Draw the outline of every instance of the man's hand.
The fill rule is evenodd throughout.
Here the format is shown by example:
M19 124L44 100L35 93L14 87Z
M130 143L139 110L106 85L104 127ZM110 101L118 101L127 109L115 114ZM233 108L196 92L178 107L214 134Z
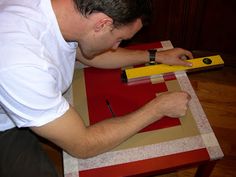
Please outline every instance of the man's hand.
M157 95L156 98L151 101L146 105L145 105L144 109L146 113L151 115L152 116L154 120L152 121L156 121L155 119L159 120L162 117L166 116L175 118L184 116L186 113L188 107L188 103L191 98L189 94L185 92L181 91L179 92L170 92L162 93Z
M188 103L191 98L189 94L185 92L179 91L181 92L169 92L158 95L156 99L159 101L159 107L156 109L159 109L164 116L173 117L180 117L185 115L188 107Z
M180 48L174 48L169 50L158 52L157 55L157 62L170 65L176 65L191 66L191 63L186 61L185 62L186 57L190 59L194 58L193 57L192 53L190 51Z

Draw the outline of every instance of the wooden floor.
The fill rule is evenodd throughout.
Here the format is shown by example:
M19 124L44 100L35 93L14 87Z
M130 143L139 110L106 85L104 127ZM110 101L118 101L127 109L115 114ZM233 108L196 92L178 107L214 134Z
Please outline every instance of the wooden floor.
M211 70L211 71L188 74L194 89L196 92L211 125L221 146L224 153L224 158L218 162L211 176L212 177L236 177L236 67L225 66L223 69ZM62 167L62 159L61 155L60 150L45 146L50 156L54 162L59 172L62 176L63 172ZM167 176L176 177L193 177L196 169L194 168L192 169L188 169L176 172Z

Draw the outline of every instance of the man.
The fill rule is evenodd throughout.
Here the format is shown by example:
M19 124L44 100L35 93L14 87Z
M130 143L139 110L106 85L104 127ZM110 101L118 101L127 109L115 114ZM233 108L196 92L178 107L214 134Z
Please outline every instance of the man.
M150 2L146 0L58 0L26 0L22 1L16 0L1 0L0 5L0 86L0 177L11 176L57 176L53 166L39 146L34 133L51 141L75 157L86 158L105 152L113 148L146 126L160 119L164 116L179 117L184 116L190 96L184 92L177 92L161 94L138 110L130 114L119 118L106 120L89 127L85 127L80 116L65 99L62 95L71 84L75 58L87 65L102 68L117 68L130 65L145 63L149 61L147 51L130 51L118 47L121 41L132 38L142 27L150 11ZM156 61L163 63L189 66L189 63L180 59L183 55L192 58L192 54L188 51L180 48L156 53Z

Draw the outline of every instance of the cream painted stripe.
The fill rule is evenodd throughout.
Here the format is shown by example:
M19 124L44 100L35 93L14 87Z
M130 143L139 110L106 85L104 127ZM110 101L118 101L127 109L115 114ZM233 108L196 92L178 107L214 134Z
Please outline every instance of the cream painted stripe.
M113 151L102 154L92 158L86 159L78 159L78 167L79 171L103 167L120 164L132 162L142 160L164 156L178 153L185 152L198 149L205 148L205 146L200 136L196 136L192 137L188 137L170 141L161 143L160 144L156 144L134 148L118 151Z
M161 41L161 43L163 48L158 49L158 51L171 49L174 48L170 40L166 40L168 41Z
M203 134L201 135L206 146L206 147L210 147L217 146L219 145L217 140L213 132L207 134Z
M193 115L194 118L197 124L197 126L201 134L206 134L212 132L212 129L209 123L201 105L196 95L186 74L186 72L182 71L176 73L176 77L178 81L180 84L182 90L187 92L191 95L191 99L189 103L189 106Z
M205 134L203 134L201 135L204 143L206 147L209 154L211 160L216 160L222 158L224 155L221 149L217 139L216 138L214 133L212 131L211 133Z
M197 97L185 72L183 71L184 72L180 72L176 73L177 80L178 80L182 89L183 90L188 92L191 96L191 100L189 104L191 111L196 122L198 128L200 132L204 143L207 149L211 160L214 160L219 159L223 157L223 153L212 129L209 123L205 113L202 107L198 98Z
M71 156L65 152L63 150L63 156L64 170L64 174L67 174L77 172L77 175L78 173L79 167L78 169L79 164L78 159Z

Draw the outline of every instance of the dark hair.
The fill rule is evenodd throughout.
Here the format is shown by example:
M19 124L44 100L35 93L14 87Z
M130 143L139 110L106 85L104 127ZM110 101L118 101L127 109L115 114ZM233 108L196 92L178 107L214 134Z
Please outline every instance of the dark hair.
M147 24L149 22L151 14L151 1L149 0L74 0L75 5L82 15L86 16L92 13L97 12L101 12L113 19L113 22L114 26L119 27L117 26L125 25L134 21L139 18L142 20L143 25Z

